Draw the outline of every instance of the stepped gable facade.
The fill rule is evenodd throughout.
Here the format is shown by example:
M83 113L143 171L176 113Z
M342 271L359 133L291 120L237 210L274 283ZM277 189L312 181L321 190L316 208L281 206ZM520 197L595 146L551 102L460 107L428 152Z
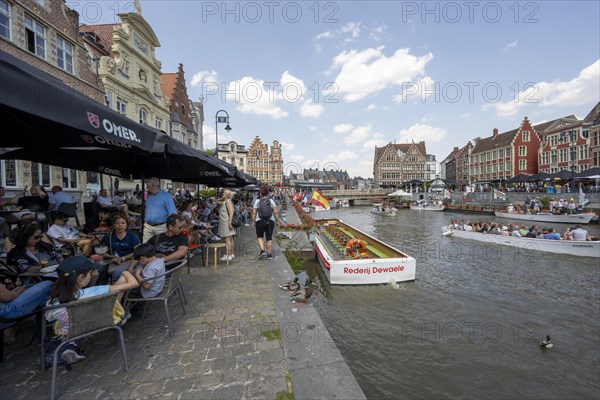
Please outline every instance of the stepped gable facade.
M409 143L401 144L389 143L382 147L375 147L373 176L374 176L374 188L397 188L405 182L413 180L428 180L435 171L431 171L431 163L428 163L425 141L417 143Z

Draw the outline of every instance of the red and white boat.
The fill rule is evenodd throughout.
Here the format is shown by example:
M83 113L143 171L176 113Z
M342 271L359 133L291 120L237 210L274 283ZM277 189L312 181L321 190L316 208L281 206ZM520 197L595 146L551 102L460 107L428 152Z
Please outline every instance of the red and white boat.
M314 221L316 229L314 244L319 262L330 284L347 285L381 284L415 280L416 268L416 260L403 252L337 219L319 219Z

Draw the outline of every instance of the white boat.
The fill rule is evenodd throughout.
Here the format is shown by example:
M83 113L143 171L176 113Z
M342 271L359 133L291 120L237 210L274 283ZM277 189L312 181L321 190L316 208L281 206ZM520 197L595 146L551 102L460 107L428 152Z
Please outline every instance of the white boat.
M457 237L489 243L493 245L512 246L511 252L516 258L521 251L525 256L525 252L534 251L539 251L577 256L600 258L600 241L596 240L592 241L557 240L541 239L490 234L451 229L445 227L443 230L443 236ZM488 254L485 250L483 254ZM490 254L495 251L491 251Z
M541 222L561 223L576 224L589 224L594 217L594 214L552 214L548 213L528 214L524 214L504 212L495 212L496 217L507 218L517 220L521 220Z
M349 225L338 219L316 219L315 246L318 259L324 273L331 284L348 285L379 284L415 280L416 268L416 263L415 259L385 243Z
M424 211L442 211L446 208L443 206L427 204L418 204L416 205L411 205L410 208L411 210Z
M337 203L342 207L349 207L350 205L349 200L347 199L342 199L344 200L341 200Z
M371 209L371 213L378 215L387 216L395 216L397 212L397 211L395 208L391 209L383 209L378 207L374 207Z

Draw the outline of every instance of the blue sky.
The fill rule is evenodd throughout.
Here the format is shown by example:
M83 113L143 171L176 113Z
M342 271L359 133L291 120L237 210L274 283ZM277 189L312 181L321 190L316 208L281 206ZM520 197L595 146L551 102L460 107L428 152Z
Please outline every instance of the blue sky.
M228 110L232 131L227 135L219 125L219 143L233 140L248 146L256 134L269 144L274 140L282 142L286 172L309 167L345 169L352 176L372 177L374 145L425 140L428 153L436 155L439 163L456 146L463 146L472 138L489 136L494 128L504 131L518 127L524 116L537 123L572 114L583 118L600 99L600 1L421 2L401 1L282 2L276 1L236 2L141 0L142 14L153 28L162 45L156 52L164 72L175 72L179 63L184 65L189 96L195 101L202 95L205 100L205 147L214 148L215 114L220 109ZM81 23L116 23L115 11L133 11L132 2L84 2L68 4L80 12Z

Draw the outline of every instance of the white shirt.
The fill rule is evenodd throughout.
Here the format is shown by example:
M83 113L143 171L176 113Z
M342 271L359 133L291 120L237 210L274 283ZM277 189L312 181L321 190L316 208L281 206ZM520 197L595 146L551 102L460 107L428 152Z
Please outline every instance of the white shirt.
M112 206L112 202L108 198L100 196L97 198L97 202L102 206L108 206L108 207Z
M53 242L56 247L62 246L62 244L55 239L61 238L70 239L79 237L78 231L72 226L67 224L63 226L58 225L54 224L48 229L47 234Z

